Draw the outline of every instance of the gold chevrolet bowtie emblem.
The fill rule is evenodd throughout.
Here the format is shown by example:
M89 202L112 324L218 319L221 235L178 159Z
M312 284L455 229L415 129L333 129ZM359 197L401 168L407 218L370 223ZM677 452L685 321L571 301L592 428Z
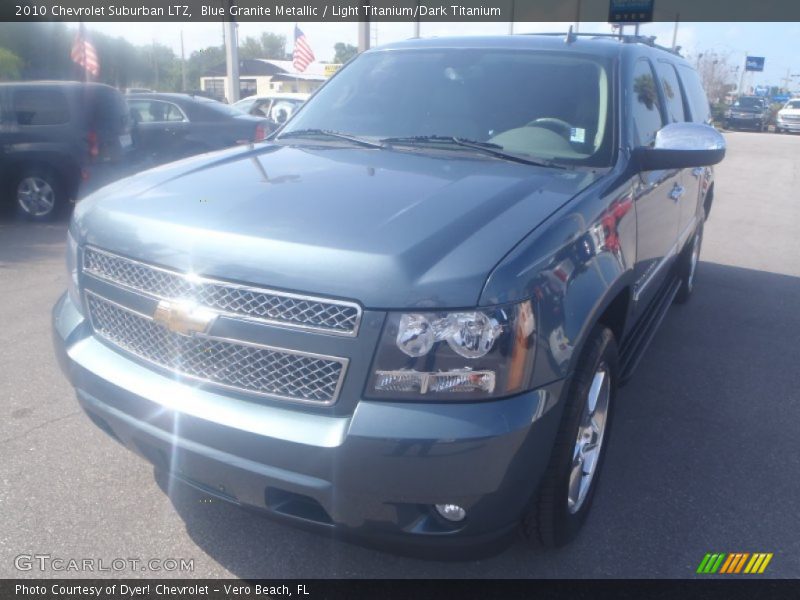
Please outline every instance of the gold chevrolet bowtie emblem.
M190 336L196 333L207 333L218 315L213 310L200 306L195 302L190 300L161 300L158 304L153 315L153 319L175 333L186 336Z

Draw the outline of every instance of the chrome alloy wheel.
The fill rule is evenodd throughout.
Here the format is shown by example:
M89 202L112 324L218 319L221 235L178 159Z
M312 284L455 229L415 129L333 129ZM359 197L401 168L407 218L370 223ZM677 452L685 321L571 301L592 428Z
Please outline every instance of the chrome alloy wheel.
M568 511L573 514L579 511L586 498L596 472L606 428L608 410L611 391L610 374L606 364L601 362L594 375L583 408L573 453L573 459L569 478L567 499Z
M692 249L690 259L689 274L686 283L688 290L691 291L693 287L693 282L698 262L699 262L700 249L701 245L700 243L701 237L699 230L695 235L692 244Z
M20 207L28 214L35 217L40 217L48 214L55 208L55 192L49 183L41 177L35 176L29 176L21 180L17 187L17 201Z

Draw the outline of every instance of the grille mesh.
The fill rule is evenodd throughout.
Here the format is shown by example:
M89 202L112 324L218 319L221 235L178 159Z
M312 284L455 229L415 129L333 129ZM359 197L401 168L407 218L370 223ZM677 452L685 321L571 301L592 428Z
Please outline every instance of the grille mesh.
M327 404L335 402L345 366L342 362L306 355L301 355L204 336L187 337L174 333L155 321L106 300L88 292L86 296L93 328L97 334L119 347L164 368L201 380L247 392L272 395L288 399Z
M203 305L233 315L263 320L287 326L304 327L348 335L356 334L360 315L358 305L313 299L249 287L235 285L203 279L194 281L182 274L158 268L92 248L85 248L83 256L83 270L96 277L158 297L167 299L191 298Z

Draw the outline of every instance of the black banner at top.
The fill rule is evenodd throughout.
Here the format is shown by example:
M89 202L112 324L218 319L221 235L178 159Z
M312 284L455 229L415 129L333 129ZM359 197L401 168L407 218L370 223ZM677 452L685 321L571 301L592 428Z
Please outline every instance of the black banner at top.
M736 580L725 578L716 580L432 580L261 580L151 579L82 579L0 580L0 597L4 600L280 600L287 598L294 600L436 600L443 598L487 600L642 600L736 600L796 598L800 589L797 581L759 579Z
M611 0L1 0L0 5L0 21L81 21L92 22L113 21L196 22L221 20L291 22L417 21L493 22L562 21L606 22L609 18ZM800 2L796 0L727 0L657 0L654 4L648 1L647 17L639 20L670 21L800 21Z

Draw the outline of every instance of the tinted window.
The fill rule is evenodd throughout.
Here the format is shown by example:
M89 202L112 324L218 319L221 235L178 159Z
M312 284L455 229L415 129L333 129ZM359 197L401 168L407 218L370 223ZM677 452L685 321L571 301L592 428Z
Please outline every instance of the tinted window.
M675 69L671 64L660 61L657 64L657 68L666 103L667 114L668 122L685 122L683 98Z
M134 121L143 123L154 122L177 122L185 120L183 113L176 105L162 101L144 100L129 100L128 104L130 108L131 115Z
M710 123L710 107L698 73L694 69L687 65L680 65L678 71L686 93L692 121L698 123Z
M800 109L800 100L796 100L798 101L788 101L784 108L787 109Z
M13 97L13 110L18 124L27 126L64 124L68 122L70 117L66 98L62 91L50 89L14 90Z
M128 113L126 104L122 94L113 89L103 88L96 88L90 95L84 96L81 106L83 106L88 116L88 120L93 128L109 131L120 131L128 125Z
M610 69L603 59L567 53L484 49L415 49L366 53L359 56L325 85L291 121L284 132L305 129L333 130L373 138L428 136L456 137L497 144L509 152L596 165L608 165L611 155L610 105L611 99Z
M633 111L633 119L637 144L644 146L653 144L656 134L663 126L662 116L660 112L658 95L653 72L649 63L644 60L639 60L635 66L633 77L633 93L632 97Z

